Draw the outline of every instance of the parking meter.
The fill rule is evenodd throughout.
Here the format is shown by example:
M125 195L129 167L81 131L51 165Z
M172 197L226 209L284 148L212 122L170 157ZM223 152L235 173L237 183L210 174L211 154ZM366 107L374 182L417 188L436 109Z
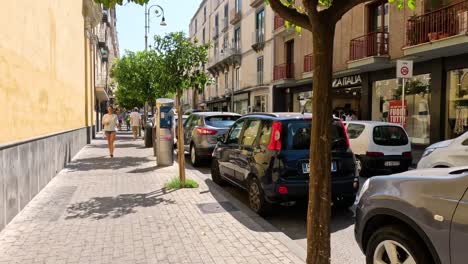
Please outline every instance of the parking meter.
M154 123L156 135L155 139L156 153L157 162L158 166L169 166L173 164L173 133L172 129L173 115L174 100L165 98L161 98L156 100L156 106L155 121Z

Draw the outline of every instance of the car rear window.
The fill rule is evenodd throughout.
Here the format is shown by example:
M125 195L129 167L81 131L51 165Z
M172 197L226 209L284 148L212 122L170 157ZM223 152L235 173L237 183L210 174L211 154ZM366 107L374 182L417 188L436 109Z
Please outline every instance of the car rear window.
M376 126L373 130L373 139L374 143L378 145L389 146L399 146L408 144L408 138L403 128L396 126Z
M290 121L286 123L286 132L285 142L289 150L308 150L310 146L311 128L311 121L303 120L298 121ZM331 130L332 149L347 148L346 138L343 127L341 126L340 122L333 122Z
M218 127L230 127L239 117L240 116L221 115L217 116L213 116L205 117L205 124L209 126Z

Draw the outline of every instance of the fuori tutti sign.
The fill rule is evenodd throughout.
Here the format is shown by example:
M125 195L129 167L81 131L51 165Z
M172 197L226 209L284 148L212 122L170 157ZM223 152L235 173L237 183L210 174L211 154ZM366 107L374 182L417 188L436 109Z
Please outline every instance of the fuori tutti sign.
M359 75L353 75L351 76L347 76L333 79L332 86L334 88L338 88L352 86L359 85L362 83L361 76Z

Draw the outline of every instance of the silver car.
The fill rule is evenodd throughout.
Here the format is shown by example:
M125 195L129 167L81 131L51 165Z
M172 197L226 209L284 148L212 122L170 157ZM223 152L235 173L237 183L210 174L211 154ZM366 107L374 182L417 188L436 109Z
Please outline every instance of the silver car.
M356 240L365 254L367 263L389 264L400 263L435 264L440 263L463 264L468 263L468 194L468 167L416 170L384 177L375 177L367 180L363 185L357 199L355 234Z
M236 113L222 112L197 112L191 114L184 124L184 150L189 152L191 162L194 166L198 166L203 159L210 159L214 148L216 145L218 136L223 135L227 132L230 127L241 115Z

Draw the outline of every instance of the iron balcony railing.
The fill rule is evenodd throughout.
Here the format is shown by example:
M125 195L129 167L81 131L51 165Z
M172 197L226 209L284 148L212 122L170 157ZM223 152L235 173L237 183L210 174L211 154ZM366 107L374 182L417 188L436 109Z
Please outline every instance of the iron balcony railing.
M352 61L374 56L384 56L389 54L389 32L372 32L362 36L361 36L351 40L350 45L350 60Z
M310 72L313 70L313 55L311 54L309 54L304 56L304 69L303 69L305 73Z
M285 64L275 65L274 68L273 78L276 82L276 80L288 79L292 79L294 76L294 64L292 63L283 63Z
M280 28L285 26L285 19L280 16L277 14L275 14L274 19L274 30L276 30Z
M407 22L406 46L412 46L461 34L467 34L468 30L468 1L462 1L422 15L410 18Z

